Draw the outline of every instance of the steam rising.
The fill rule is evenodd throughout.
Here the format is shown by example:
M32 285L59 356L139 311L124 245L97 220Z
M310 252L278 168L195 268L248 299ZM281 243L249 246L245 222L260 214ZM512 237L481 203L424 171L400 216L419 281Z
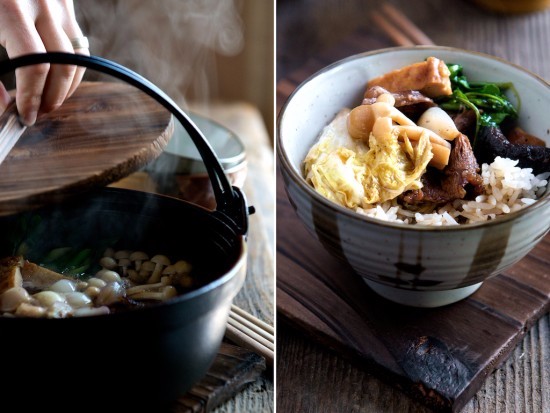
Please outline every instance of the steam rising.
M240 52L243 46L243 26L238 12L239 0L163 0L159 1L141 0L105 0L103 1L82 1L75 4L79 21L83 30L90 40L92 54L115 61L137 72L152 81L179 103L183 104L183 98L196 100L203 103L215 97L217 92L216 55L234 55Z

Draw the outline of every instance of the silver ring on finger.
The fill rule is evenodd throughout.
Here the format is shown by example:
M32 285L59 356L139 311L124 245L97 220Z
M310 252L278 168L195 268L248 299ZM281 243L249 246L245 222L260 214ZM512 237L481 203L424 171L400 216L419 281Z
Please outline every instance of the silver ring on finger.
M82 37L78 37L70 39L71 44L74 50L81 49L89 49L89 41L87 37L85 36L80 36Z

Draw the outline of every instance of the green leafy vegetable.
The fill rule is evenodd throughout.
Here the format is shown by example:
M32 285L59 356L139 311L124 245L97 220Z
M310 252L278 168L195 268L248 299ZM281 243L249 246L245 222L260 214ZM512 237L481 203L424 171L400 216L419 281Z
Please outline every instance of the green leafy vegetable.
M41 259L39 261L40 265L62 274L69 275L78 278L86 277L86 271L91 270L92 264L96 258L92 249L88 248L81 249L70 247L59 247L51 250Z
M504 92L510 89L516 93L512 83L469 82L463 72L463 66L456 64L447 64L450 74L451 86L453 91L452 95L441 98L437 103L444 109L454 111L458 111L466 108L474 111L477 117L475 136L477 136L480 126L498 126L507 118L516 119L518 115L516 109L508 99Z
M100 269L98 262L106 248L116 245L119 241L119 237L115 235L97 240L93 234L83 234L77 230L79 217L69 220L63 220L61 227L56 217L44 219L39 213L32 212L12 218L10 217L1 223L0 229L10 235L0 238L0 252L13 255L21 255L27 259L51 270L80 279L84 279L92 275Z

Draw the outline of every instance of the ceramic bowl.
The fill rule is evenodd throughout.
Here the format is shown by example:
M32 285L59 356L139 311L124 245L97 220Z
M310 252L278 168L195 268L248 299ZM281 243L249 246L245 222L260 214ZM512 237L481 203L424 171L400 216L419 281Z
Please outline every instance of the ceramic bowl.
M172 137L163 152L153 161L137 172L111 185L117 187L140 190L172 196L185 200L212 210L216 207L216 200L204 162L186 130L177 122ZM242 188L247 174L247 162L244 144L233 132L216 122L208 118L192 112L190 118L204 134L217 157L231 185Z
M374 291L386 298L401 304L422 307L437 307L458 301L475 292L485 280L500 273L524 257L550 229L550 190L534 204L522 210L488 222L448 227L434 227L391 223L360 215L325 199L307 184L303 176L302 163L308 151L317 139L323 127L330 122L341 108L359 105L368 79L435 55L446 62L463 64L467 76L473 81L513 82L519 94L519 124L530 133L538 136L550 144L550 121L545 109L550 107L550 87L548 83L522 68L498 58L480 53L445 47L418 47L410 48L391 48L353 56L330 65L309 78L294 91L280 112L278 120L277 149L287 194L298 216L308 229L330 253L351 266ZM511 95L511 100L518 104L517 100Z

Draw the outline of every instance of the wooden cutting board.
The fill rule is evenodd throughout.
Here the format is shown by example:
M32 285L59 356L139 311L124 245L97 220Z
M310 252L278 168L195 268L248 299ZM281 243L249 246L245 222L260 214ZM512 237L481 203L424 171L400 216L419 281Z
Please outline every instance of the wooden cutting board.
M167 144L173 131L172 114L151 98L131 85L123 83L101 82L83 82L74 94L57 110L39 119L34 126L26 130L10 153L0 165L0 214L6 214L62 199L66 196L109 184L126 176L140 168L158 156Z
M436 309L414 309L391 303L374 294L352 270L330 256L305 228L296 215L285 193L280 172L277 177L277 308L280 319L298 328L313 339L333 349L382 379L396 386L412 397L439 411L458 412L480 388L485 378L503 362L537 319L550 310L550 235L546 236L530 254L504 273L488 281L472 296L456 304ZM311 59L308 64L279 81L277 87L277 107L281 106L298 84L325 65L373 45L360 32L318 58Z
M230 399L247 385L255 381L266 368L266 363L264 358L255 353L238 346L233 345L223 341L216 358L205 377L175 403L170 413L209 413L224 402Z
M484 283L474 295L456 304L436 309L414 309L393 304L374 294L358 276L327 253L319 242L312 237L298 219L284 192L281 175L277 177L277 309L280 316L313 339L333 349L362 366L368 371L396 386L412 397L439 411L459 411L480 388L485 378L505 360L535 321L550 309L550 236L546 236L530 254L504 273Z

